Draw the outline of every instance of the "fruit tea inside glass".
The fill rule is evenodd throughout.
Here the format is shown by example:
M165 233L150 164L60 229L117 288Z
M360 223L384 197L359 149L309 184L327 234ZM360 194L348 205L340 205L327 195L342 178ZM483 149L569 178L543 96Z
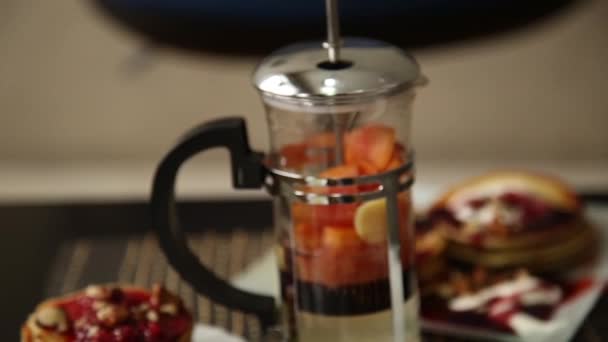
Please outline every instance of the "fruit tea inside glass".
M276 252L280 273L283 323L283 331L291 339L301 341L418 341L418 302L412 261L413 241L410 187L413 180L409 130L413 89L406 90L355 104L311 107L279 102L269 96L265 98L271 141L271 150L265 163L272 173L276 237Z

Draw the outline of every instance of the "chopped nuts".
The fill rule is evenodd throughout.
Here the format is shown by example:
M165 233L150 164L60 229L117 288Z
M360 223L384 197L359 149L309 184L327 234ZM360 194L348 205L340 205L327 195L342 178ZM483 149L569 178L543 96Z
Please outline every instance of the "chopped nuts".
M178 297L172 294L168 291L161 285L155 284L152 288L152 293L150 299L150 303L152 307L156 308L160 308L164 304L172 304L176 306L178 310L181 306L181 299Z
M100 330L101 329L97 326L92 326L88 328L87 332L87 336L88 338L92 338L97 336Z
M141 303L140 305L132 307L131 310L133 314L133 318L138 321L143 320L146 318L146 313L149 309L149 305L146 303Z
M159 284L154 284L152 288L152 294L151 292L150 302L152 306L157 307L162 303L164 298L162 297L166 297L167 292L163 286Z
M38 309L28 323L35 330L48 334L51 330L55 333L65 333L70 331L88 341L96 340L117 329L122 331L124 324L134 324L139 325L154 324L171 316L179 315L182 310L183 305L180 299L159 285L155 285L149 298L144 291L136 291L131 298L130 292L119 287L92 285L85 289L83 294L75 298L75 304L78 305L82 314L78 314L73 323L68 320L68 316L63 306L43 306ZM72 309L72 302L68 302L68 310Z
M150 310L149 310L146 315L147 320L153 322L155 322L159 320L159 317L157 312Z
M457 295L461 295L470 293L471 291L471 285L469 279L463 274L459 272L456 272L452 274L450 281L453 288Z
M106 326L111 327L116 325L124 321L128 318L129 314L128 310L125 306L108 304L103 307L97 311L97 319Z
M102 301L97 300L92 303L92 307L95 311L99 310L105 306L107 305L107 303Z
M110 291L102 286L96 285L89 285L85 290L85 295L88 297L101 300L105 300L105 299L109 298L110 292Z
M178 311L178 306L173 303L165 303L167 304L162 304L159 309L160 312L168 315L173 316L177 315Z
M109 301L114 303L118 303L122 301L124 294L120 288L116 287L106 287L99 285L89 285L85 290L85 296L98 300L105 301Z
M87 323L86 319L85 317L81 317L74 322L74 326L77 328L79 328L84 327Z
M55 330L59 332L63 332L67 331L68 327L68 323L67 318L65 312L61 308L52 306L48 306L41 309L37 312L36 317L36 323L43 328Z

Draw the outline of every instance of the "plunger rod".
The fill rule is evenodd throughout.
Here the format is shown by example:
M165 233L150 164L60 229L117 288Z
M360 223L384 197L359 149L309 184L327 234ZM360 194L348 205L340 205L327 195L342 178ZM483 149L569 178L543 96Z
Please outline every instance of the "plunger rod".
M337 63L340 59L340 47L341 43L340 38L340 30L338 10L338 0L326 0L326 7L327 29L327 39L326 46L328 53L329 61L332 63Z

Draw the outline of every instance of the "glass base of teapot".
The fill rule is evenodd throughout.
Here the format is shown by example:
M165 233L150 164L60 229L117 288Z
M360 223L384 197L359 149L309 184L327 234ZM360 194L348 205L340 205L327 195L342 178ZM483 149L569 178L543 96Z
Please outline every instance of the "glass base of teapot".
M283 329L274 329L264 341L305 342L388 342L396 342L392 325L392 309L388 309L366 314L332 316L323 314L304 312L297 312L292 322L285 322ZM405 341L399 342L421 342L418 314L419 300L417 293L411 293L409 298L403 304L405 319L403 326Z

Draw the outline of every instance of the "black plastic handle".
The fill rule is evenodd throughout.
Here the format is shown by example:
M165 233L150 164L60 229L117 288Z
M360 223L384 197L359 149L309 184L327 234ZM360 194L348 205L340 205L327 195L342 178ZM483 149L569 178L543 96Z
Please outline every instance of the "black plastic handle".
M259 295L243 291L232 286L204 266L188 246L184 232L180 226L175 207L174 192L176 177L180 166L187 160L201 151L215 147L227 147L231 155L233 187L238 188L261 188L266 172L261 162L262 155L251 150L248 141L245 122L242 118L233 117L208 122L192 129L164 158L158 166L154 178L151 199L153 225L157 232L161 248L167 256L169 262L185 280L191 284L196 291L214 301L230 308L257 315L264 329L275 322L277 317L275 302L273 297Z

